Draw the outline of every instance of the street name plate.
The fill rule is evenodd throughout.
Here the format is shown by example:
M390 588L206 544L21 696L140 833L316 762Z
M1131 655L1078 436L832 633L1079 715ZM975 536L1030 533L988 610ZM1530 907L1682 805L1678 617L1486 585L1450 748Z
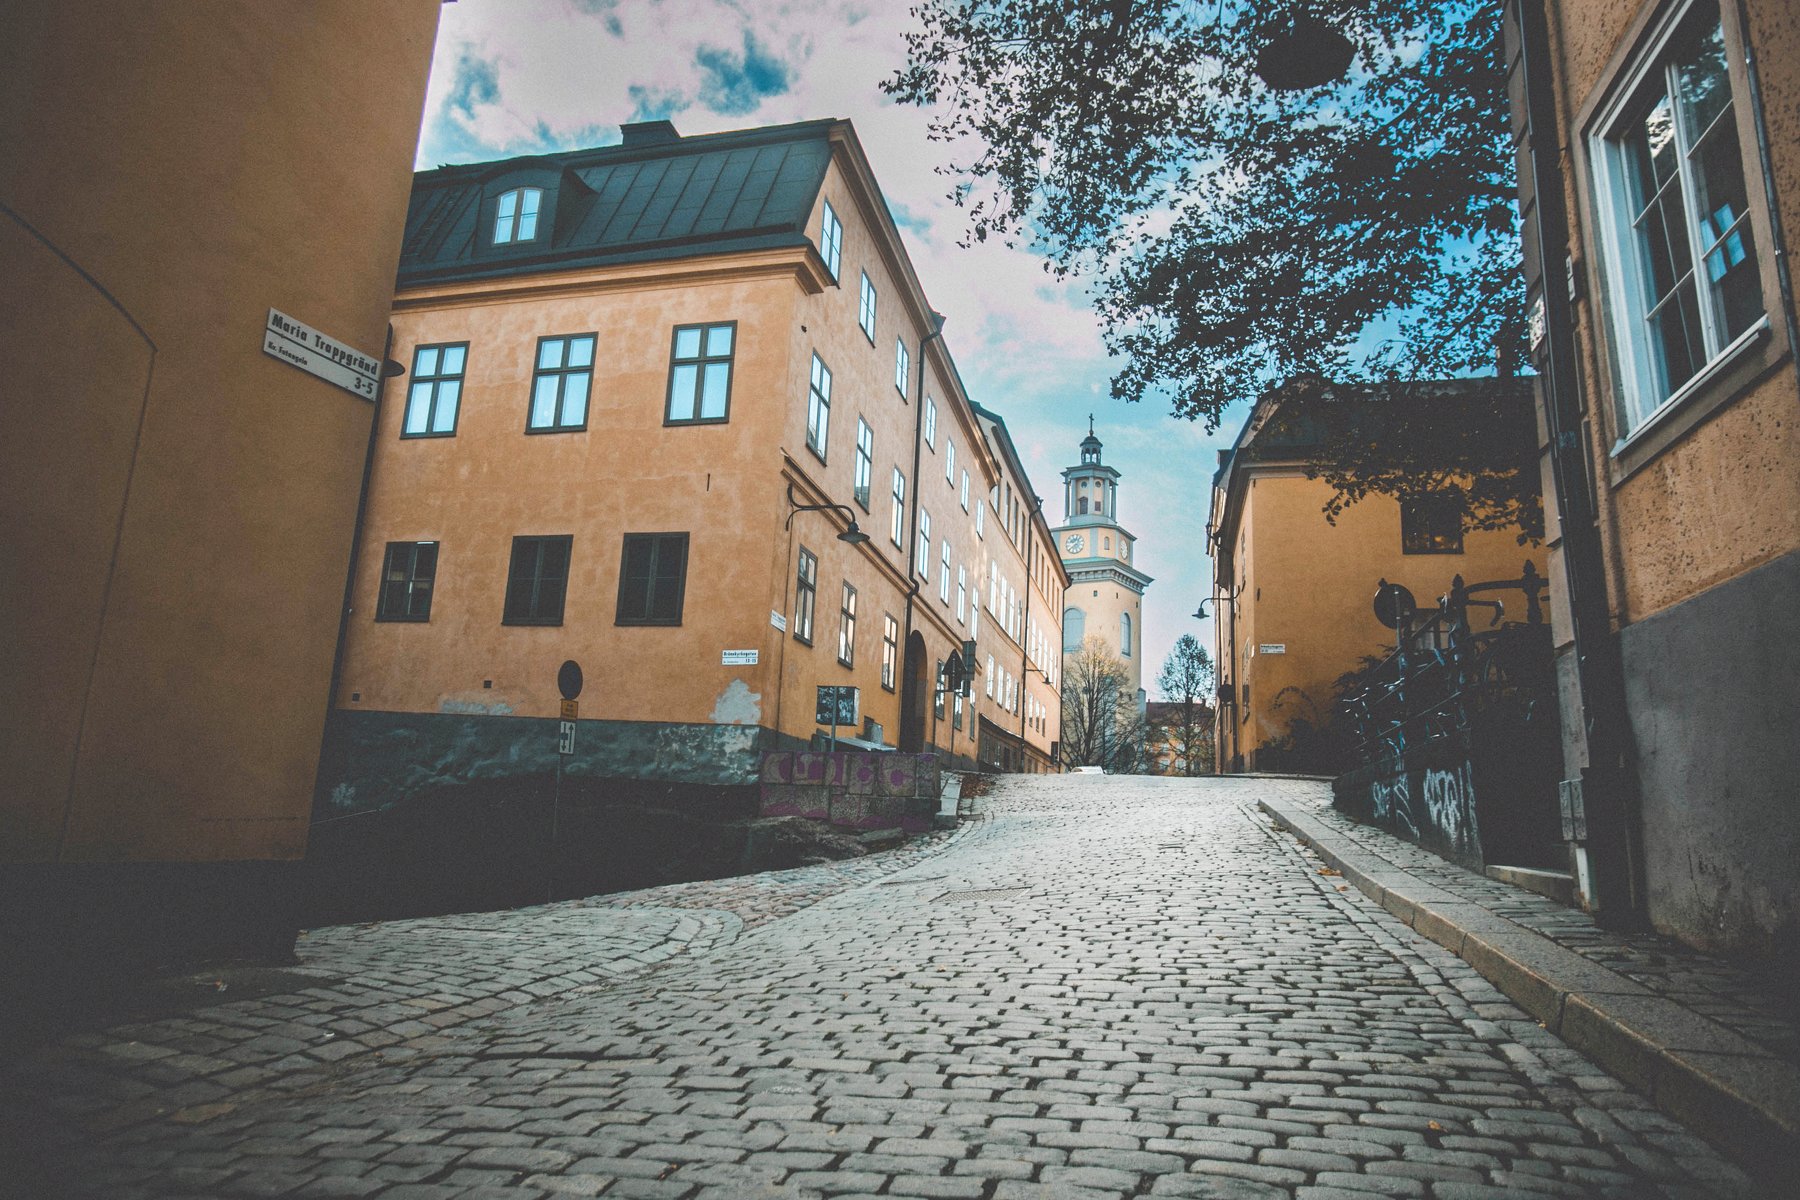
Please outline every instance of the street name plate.
M373 401L377 395L382 367L382 362L271 307L268 313L263 340L264 352L362 398Z
M726 649L721 652L721 665L731 666L752 665L759 665L759 649Z
M785 632L787 628L787 620L784 614L774 610L770 610L770 624L777 629Z
M1266 643L1258 645L1258 653L1262 655L1281 655L1286 653L1286 647L1285 643Z

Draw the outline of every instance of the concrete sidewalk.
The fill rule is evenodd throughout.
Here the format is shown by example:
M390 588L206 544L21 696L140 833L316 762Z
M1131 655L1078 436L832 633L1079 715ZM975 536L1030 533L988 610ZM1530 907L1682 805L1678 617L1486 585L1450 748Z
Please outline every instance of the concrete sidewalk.
M1285 796L1261 799L1260 807L1365 894L1422 935L1457 954L1538 1021L1620 1079L1650 1095L1661 1109L1703 1134L1783 1195L1800 1169L1800 1028L1754 980L1724 963L1659 937L1629 938L1599 930L1585 914L1466 870L1384 831L1361 824L1327 806Z

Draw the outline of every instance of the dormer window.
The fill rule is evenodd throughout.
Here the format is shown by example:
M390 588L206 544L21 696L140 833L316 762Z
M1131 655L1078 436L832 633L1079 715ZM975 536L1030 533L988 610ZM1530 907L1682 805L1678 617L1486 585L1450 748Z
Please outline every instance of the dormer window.
M535 187L523 187L504 192L498 198L493 239L493 244L501 245L534 240L543 190Z

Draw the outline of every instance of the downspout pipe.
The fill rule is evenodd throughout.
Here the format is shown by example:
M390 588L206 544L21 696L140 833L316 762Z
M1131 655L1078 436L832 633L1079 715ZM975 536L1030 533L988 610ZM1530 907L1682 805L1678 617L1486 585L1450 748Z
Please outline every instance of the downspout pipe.
M919 376L916 389L914 441L910 482L910 520L908 524L907 569L908 586L905 598L903 645L909 641L914 628L914 608L919 589L917 571L917 554L921 485L919 473L922 456L923 419L926 399L926 382L928 375L928 346L935 340L941 340L944 321L943 315L931 312L933 327L921 340L919 347ZM903 710L901 723L904 729L907 717Z
M1800 330L1797 326L1793 287L1766 119L1758 65L1752 42L1750 21L1746 0L1735 0L1749 95L1748 99L1753 122L1773 245L1771 251L1775 268L1791 364L1800 383Z

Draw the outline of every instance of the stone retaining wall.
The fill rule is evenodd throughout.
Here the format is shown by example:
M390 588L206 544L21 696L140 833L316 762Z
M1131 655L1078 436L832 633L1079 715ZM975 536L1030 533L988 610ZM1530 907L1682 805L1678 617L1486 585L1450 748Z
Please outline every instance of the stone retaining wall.
M854 751L779 751L763 755L760 774L760 811L763 816L796 815L853 830L901 828L913 834L929 830L939 806L942 784L939 755Z

